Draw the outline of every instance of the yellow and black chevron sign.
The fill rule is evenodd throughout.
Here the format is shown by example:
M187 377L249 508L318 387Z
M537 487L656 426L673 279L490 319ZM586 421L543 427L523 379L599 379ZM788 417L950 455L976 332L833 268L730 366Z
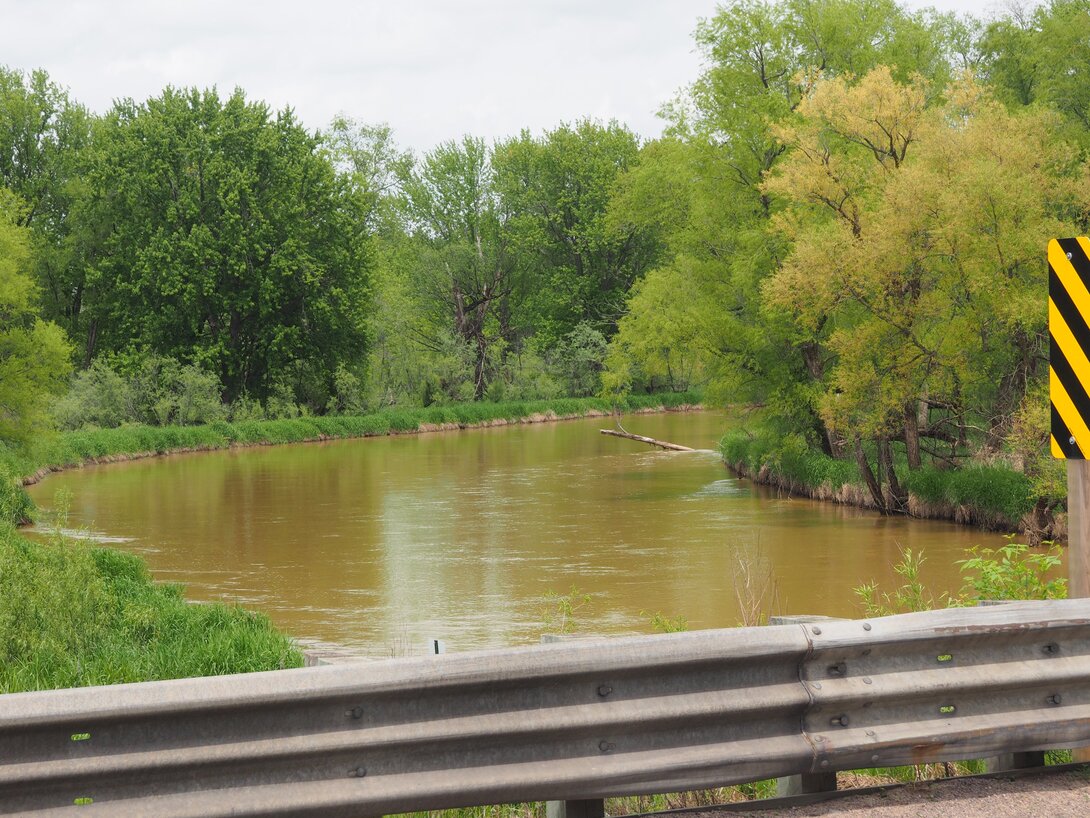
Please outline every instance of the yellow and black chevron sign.
M1081 237L1051 240L1048 245L1051 427L1051 451L1055 458L1086 459L1090 449L1090 238Z

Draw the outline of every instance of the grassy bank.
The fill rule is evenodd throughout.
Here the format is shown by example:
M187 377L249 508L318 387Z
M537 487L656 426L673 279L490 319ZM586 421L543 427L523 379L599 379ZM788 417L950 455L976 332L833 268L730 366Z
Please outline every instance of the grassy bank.
M902 465L897 468L898 478L909 492L909 513L918 517L949 520L993 530L1013 531L1023 529L1035 503L1029 479L1024 475L1005 467L976 465L954 470L940 470L928 465L912 472ZM776 486L799 495L873 509L874 503L853 461L835 459L794 439L785 440L765 430L734 430L720 441L720 451L726 463L737 472L760 483Z
M241 445L267 445L331 439L364 437L561 418L665 408L672 409L698 403L700 398L694 392L627 397L615 402L597 398L562 399L547 401L455 404L416 409L394 409L361 416L332 416L260 421L223 422L194 426L156 426L129 425L111 429L90 429L60 433L37 442L28 452L18 453L0 448L0 466L30 482L46 472L103 460L131 458L180 451L220 449Z
M27 540L8 523L0 523L0 650L0 693L246 672L300 666L303 658L287 638L275 631L265 616L222 604L194 605L185 602L180 586L153 583L142 560L137 557L56 537L45 543Z

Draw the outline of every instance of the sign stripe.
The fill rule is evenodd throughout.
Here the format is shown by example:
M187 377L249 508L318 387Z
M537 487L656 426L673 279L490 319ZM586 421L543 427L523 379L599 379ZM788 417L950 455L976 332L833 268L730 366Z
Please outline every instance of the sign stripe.
M1073 435L1080 453L1084 453L1083 446L1090 448L1090 430L1076 408L1056 373L1054 368L1050 367L1050 391L1053 407L1059 414L1064 423L1070 431L1069 437Z
M1071 442L1071 434L1056 408L1055 404L1051 404L1051 426L1052 430L1051 441L1052 454L1058 458L1064 458L1077 459L1081 458L1081 452L1077 445Z
M1052 300L1049 299L1049 320L1050 340L1053 345L1058 346L1061 354L1081 389L1085 393L1090 383L1090 363L1084 350L1090 347L1082 347L1074 335ZM1073 385L1068 385L1069 394L1073 392ZM1083 416L1090 421L1090 413ZM1090 412L1090 403L1087 403L1087 411Z
M1075 304L1067 290L1063 288L1059 278L1050 266L1049 275L1049 326L1051 330L1053 318L1052 311L1054 307L1063 319L1069 330L1082 350L1086 351L1090 350L1090 328L1087 324L1087 320Z

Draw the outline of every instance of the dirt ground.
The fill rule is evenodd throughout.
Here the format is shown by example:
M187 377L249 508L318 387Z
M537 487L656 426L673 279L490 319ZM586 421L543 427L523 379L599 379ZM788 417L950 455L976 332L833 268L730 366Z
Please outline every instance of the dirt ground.
M802 818L806 816L842 816L846 818L1010 818L1090 818L1090 773L1082 771L1013 779L971 779L925 782L874 794L862 794L806 806L745 812L757 818ZM688 812L694 818L725 818L738 812Z

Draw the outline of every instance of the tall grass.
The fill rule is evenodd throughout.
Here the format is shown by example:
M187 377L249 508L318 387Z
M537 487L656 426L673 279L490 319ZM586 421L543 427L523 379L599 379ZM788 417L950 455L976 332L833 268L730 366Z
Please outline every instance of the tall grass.
M409 409L392 409L361 416L329 416L259 421L217 422L196 426L163 426L127 425L110 429L88 429L59 433L39 441L28 451L18 452L0 446L0 465L16 475L29 476L41 469L62 468L108 458L184 450L225 448L235 445L281 444L326 439L362 437L411 432L432 426L449 425L463 427L498 421L514 422L537 416L579 416L595 412L627 412L662 407L667 409L699 403L700 397L693 392L654 395L635 395L613 401L599 398L583 398L495 403L477 402Z
M153 584L142 559L110 549L94 547L55 536L45 543L33 542L19 535L12 526L0 524L0 673L0 693L256 671L301 666L302 657L288 638L275 631L265 616L222 604L187 605L180 586Z
M955 470L941 470L928 465L911 472L903 461L896 465L897 476L913 498L912 507L927 510L922 516L947 517L995 529L1014 530L1035 503L1030 479L1022 473L1000 466L971 465ZM861 505L869 502L869 495L854 461L833 458L810 446L796 436L778 436L770 430L758 428L755 432L734 429L720 441L720 452L727 463L747 474L797 493L824 499L859 500Z

